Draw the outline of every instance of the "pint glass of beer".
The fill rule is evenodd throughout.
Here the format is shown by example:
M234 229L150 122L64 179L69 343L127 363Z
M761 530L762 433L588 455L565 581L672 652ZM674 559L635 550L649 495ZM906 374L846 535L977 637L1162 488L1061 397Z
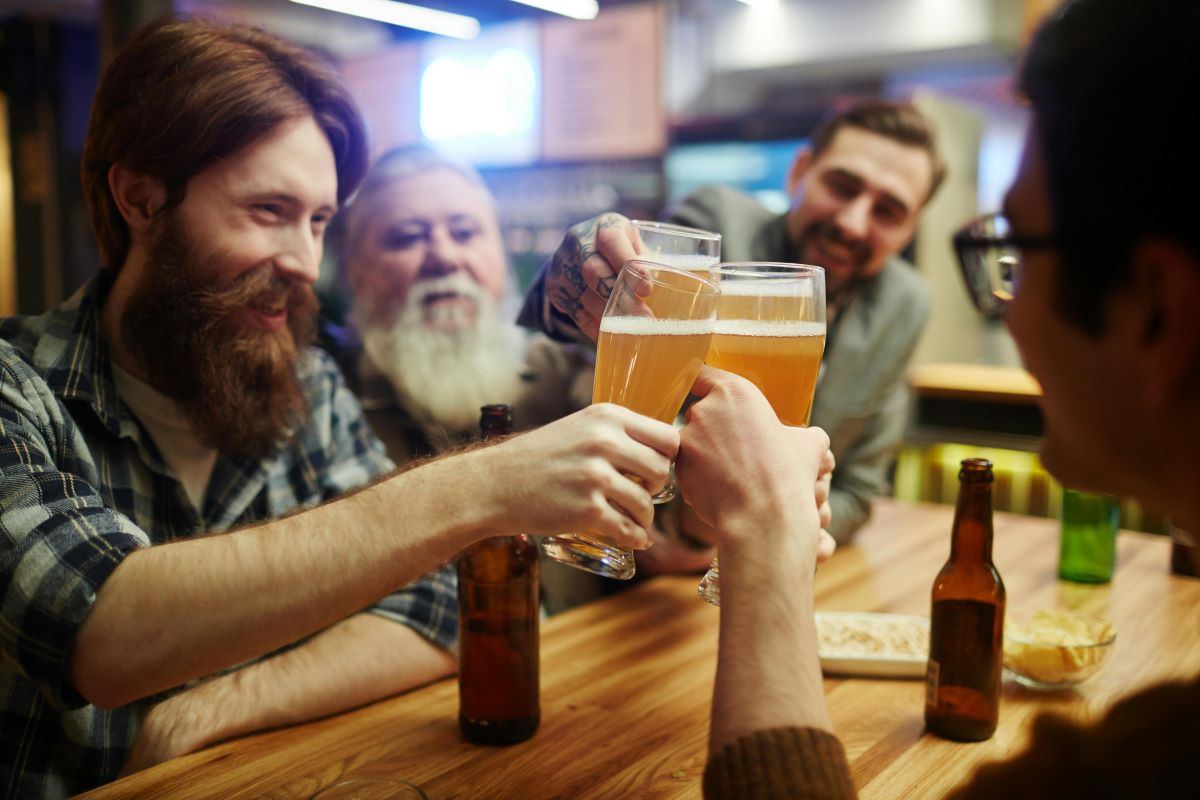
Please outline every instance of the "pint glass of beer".
M668 223L632 219L631 224L638 235L641 245L638 251L641 258L683 270L706 273L708 269L717 264L720 258L721 234L704 230Z
M707 276L708 270L717 264L720 258L721 234L701 229L656 221L632 220L631 224L638 237L637 249L642 259ZM676 488L673 469L666 485L653 499L657 505L668 502L675 498Z
M754 383L763 393L784 425L807 426L823 354L826 331L824 269L815 266L772 263L729 263L714 267L709 275L720 284L721 292L716 328L706 360L707 364L739 374ZM700 584L699 593L706 600L719 606L719 565L717 559Z
M611 402L666 423L673 422L707 355L717 316L718 287L701 274L680 270L648 261L628 260L618 276L601 319L592 402ZM543 551L557 561L608 577L629 580L636 570L631 550L613 546L582 532L543 538Z

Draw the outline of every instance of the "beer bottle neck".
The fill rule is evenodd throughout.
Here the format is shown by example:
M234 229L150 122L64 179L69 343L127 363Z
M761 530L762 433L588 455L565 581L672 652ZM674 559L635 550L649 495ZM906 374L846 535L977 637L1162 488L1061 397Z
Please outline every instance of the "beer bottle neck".
M954 520L950 560L966 560L984 563L991 563L993 534L992 521L992 487L990 482L963 482L960 487Z

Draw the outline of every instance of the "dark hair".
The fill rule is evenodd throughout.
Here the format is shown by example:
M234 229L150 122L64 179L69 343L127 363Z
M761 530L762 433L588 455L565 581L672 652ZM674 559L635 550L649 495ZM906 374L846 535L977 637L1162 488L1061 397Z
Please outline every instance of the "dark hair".
M1200 4L1193 0L1083 0L1065 5L1038 30L1020 71L1019 86L1032 103L1037 135L1044 154L1055 233L1060 242L1061 265L1056 304L1062 314L1092 335L1102 332L1104 300L1128 273L1134 246L1147 235L1169 236L1200 255L1200 149L1200 94L1192 83L1200 72Z
M894 140L902 144L922 148L928 155L932 166L931 182L926 202L933 197L946 176L946 166L937 149L936 132L927 118L912 104L873 99L858 103L847 108L836 109L825 116L818 124L811 136L810 145L814 158L820 156L832 143L838 132L847 127L859 128Z
M268 134L284 121L310 115L327 136L333 151L337 170L339 203L352 193L365 173L367 156L363 121L353 100L332 69L301 48L275 36L253 28L166 17L140 31L117 54L103 74L91 112L81 166L81 178L89 215L106 268L119 269L130 247L130 233L108 189L108 172L115 162L164 180L167 210L181 203L188 179Z

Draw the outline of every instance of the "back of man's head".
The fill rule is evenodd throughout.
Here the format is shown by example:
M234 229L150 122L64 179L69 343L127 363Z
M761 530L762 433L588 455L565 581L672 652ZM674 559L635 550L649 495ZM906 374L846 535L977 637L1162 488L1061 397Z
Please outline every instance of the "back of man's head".
M1200 73L1200 3L1195 0L1081 0L1067 4L1043 25L1027 53L1020 75L1021 88L1032 103L1039 141L1045 156L1051 205L1061 256L1058 307L1084 330L1096 334L1103 329L1103 302L1128 274L1133 247L1147 235L1163 235L1182 243L1200 259L1200 96L1195 79Z
M330 141L338 174L338 198L341 202L357 187L366 169L367 153L363 123L353 100L332 69L292 43L255 29L196 20L165 19L142 30L120 50L103 74L91 112L80 174L90 219L101 249L102 263L114 270L121 266L130 248L130 234L108 188L108 172L115 162L164 181L168 210L182 201L187 180L215 162L258 140L286 120L311 115Z
M912 104L878 99L872 99L832 111L822 119L812 133L810 147L814 158L818 158L832 143L839 132L846 128L856 128L880 135L906 145L922 149L928 154L932 168L931 182L926 202L936 193L946 175L946 166L938 150L935 130L931 122Z

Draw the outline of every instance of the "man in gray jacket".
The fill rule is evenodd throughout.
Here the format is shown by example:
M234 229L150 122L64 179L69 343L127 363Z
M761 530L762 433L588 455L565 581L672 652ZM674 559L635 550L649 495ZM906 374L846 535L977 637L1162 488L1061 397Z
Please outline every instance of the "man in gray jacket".
M725 187L706 187L692 194L669 216L672 222L722 233L722 261L776 261L815 264L826 270L828 333L822 372L810 421L828 432L839 467L833 476L831 535L845 543L868 517L870 499L882 489L889 460L902 435L906 419L907 387L904 373L928 317L929 293L911 265L897 256L913 236L921 211L946 174L930 123L911 105L872 100L830 116L813 132L810 144L799 151L786 179L792 207L783 215L773 214L742 193ZM634 256L639 246L626 218L616 214L605 214L573 227L539 274L521 312L520 322L564 340L595 339L609 288L623 261ZM702 527L696 520L687 529L694 534Z

